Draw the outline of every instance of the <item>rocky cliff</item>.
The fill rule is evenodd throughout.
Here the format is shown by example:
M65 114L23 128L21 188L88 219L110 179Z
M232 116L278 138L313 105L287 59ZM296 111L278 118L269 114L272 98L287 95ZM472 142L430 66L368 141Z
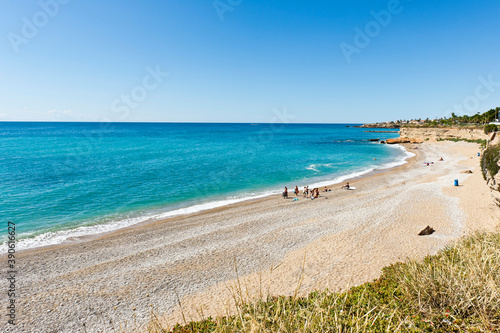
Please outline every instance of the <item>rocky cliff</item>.
M500 206L500 145L495 145L487 148L483 153L481 160L481 169L484 177L487 183L491 190L492 195L497 205Z
M447 140L446 139L488 140L490 139L490 135L485 134L483 129L450 128L434 128L418 127L414 128L408 127L404 127L400 129L400 135L403 139L404 137L409 138L426 141L436 141L439 139Z

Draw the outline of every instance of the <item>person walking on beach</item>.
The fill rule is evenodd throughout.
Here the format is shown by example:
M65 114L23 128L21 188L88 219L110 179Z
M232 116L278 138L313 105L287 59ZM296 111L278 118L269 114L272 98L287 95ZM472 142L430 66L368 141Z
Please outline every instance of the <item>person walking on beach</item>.
M297 186L295 186L294 192L297 197L299 193L299 190Z
M288 191L286 186L283 193L283 198L287 198L288 196Z
M305 188L304 186L304 191L303 196L304 194L304 198L308 198L309 190L307 185Z

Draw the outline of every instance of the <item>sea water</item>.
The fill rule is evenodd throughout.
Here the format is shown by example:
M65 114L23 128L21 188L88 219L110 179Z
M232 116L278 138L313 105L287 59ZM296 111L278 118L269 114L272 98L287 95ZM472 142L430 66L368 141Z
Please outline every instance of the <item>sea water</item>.
M349 124L256 124L138 123L22 123L2 122L0 126L0 223L15 222L19 249L62 243L75 237L103 233L142 222L157 220L171 216L199 211L282 192L285 185L292 193L294 186L318 186L334 183L375 170L403 164L408 155L401 147L385 145L367 140L375 138L384 139L399 137L398 132L373 133ZM4 243L7 239L6 231L0 240ZM4 244L0 252L7 250Z

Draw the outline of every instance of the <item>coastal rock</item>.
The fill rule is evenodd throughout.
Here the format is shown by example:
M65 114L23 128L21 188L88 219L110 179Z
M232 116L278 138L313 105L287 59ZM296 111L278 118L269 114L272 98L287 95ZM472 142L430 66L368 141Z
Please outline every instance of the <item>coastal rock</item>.
M355 126L353 127L370 128L399 128L402 126L399 124L397 124L393 122L386 122L382 123L364 124L360 126Z
M408 143L412 142L411 141L409 138L403 137L399 137L401 138L391 139L387 139L386 142L388 144Z
M481 167L484 178L491 191L490 192L496 205L500 207L500 172L498 172L493 176L489 168L487 167L489 158L495 160L498 167L500 170L500 162L499 153L497 150L499 146L493 146L484 151L481 155L481 161L482 159ZM491 152L490 149L494 150L494 152Z
M489 135L485 134L483 128L453 128L445 127L441 128L437 127L402 127L399 134L403 137L409 137L423 141L433 141L453 139L480 140L486 140L491 139Z
M430 235L436 231L432 228L433 227L428 226L425 228L418 234L419 236Z

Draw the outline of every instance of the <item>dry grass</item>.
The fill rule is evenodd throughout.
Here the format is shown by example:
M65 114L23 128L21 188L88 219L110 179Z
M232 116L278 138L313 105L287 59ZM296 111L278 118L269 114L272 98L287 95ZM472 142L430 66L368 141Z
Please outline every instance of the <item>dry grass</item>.
M474 328L480 331L500 331L500 234L477 234L463 240L434 256L427 257L422 263L414 261L398 267L396 276L403 291L411 300L410 306L415 310L428 317L448 321L461 321L470 329Z
M251 301L239 282L231 289L236 309L236 314L209 319L176 326L172 329L164 328L154 316L148 327L149 333L172 332L485 332L500 331L500 234L476 234L460 241L434 256L428 256L425 260L393 265L384 269L383 275L377 280L351 289L346 293L314 292L305 297L289 296L274 297L269 295Z

